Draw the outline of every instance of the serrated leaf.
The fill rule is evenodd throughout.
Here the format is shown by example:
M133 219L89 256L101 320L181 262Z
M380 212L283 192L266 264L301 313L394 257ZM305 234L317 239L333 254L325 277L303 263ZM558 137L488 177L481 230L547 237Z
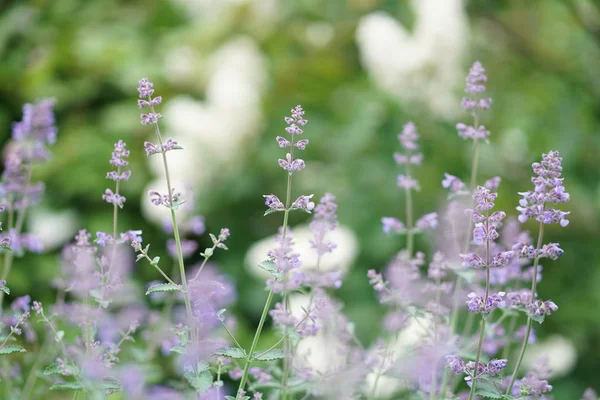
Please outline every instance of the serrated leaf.
M545 315L538 315L530 313L527 313L527 316L532 319L532 320L537 322L540 324L544 323Z
M475 393L479 395L487 398L496 399L502 399L503 395L495 385L491 382L481 379L477 381Z
M274 278L279 281L281 281L283 277L283 276L282 272L278 270L276 265L274 261L270 260L265 260L258 265L259 267L268 273Z
M106 395L109 395L113 393L118 392L123 390L120 384L117 380L110 378L105 378L102 384L102 388L105 392Z
M26 352L25 348L19 345L15 345L9 344L11 345L6 345L0 348L0 355L6 355L19 352Z
M186 349L184 347L180 346L176 346L172 348L171 347L170 352L172 352L184 355L186 354Z
M213 354L218 355L224 356L236 359L246 359L247 357L245 350L235 347L224 347L215 351Z
M205 370L197 372L191 371L193 370L189 370L184 373L184 377L188 380L189 383L196 391L199 394L206 392L212 385L213 378L209 371Z
M80 383L76 382L60 382L53 384L50 388L50 390L73 390L77 391L83 389L83 387Z
M67 365L66 364L61 366L56 362L47 366L43 371L43 375L48 376L52 375L71 376L78 376L79 372L77 368L73 366Z
M161 284L154 285L150 287L149 287L146 293L146 295L153 293L162 292L180 292L181 290L181 286L172 284L170 283L163 283Z
M311 210L309 210L305 208L292 207L288 210L291 211L295 211L297 210L302 211L309 214L312 214ZM282 211L284 210L279 210Z
M272 360L285 358L285 355L282 349L273 349L266 352L261 351L257 351L253 359L255 360L262 361L268 361Z
M474 280L476 276L476 271L473 269L465 269L461 267L457 267L459 268L454 268L453 270L456 274L462 278L468 283L472 283Z
M264 216L266 216L273 213L277 212L286 211L283 209L276 209L270 208L265 211Z

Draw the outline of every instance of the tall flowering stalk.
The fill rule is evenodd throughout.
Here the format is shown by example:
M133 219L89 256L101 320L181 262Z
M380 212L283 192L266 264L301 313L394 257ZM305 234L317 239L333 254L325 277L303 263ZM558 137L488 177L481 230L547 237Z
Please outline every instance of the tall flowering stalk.
M490 210L495 206L494 201L498 195L480 185L473 197L477 204L472 213L472 220L474 224L473 241L478 246L483 247L485 254L483 258L476 253L468 253L460 255L463 260L463 266L469 268L484 268L486 277L485 282L485 295L481 296L474 293L468 295L469 299L467 303L469 311L481 315L480 333L476 351L475 366L470 382L471 386L469 400L472 400L476 390L478 377L485 372L479 370L481 353L484 339L487 317L497 307L503 308L506 304L503 299L505 292L490 294L490 268L504 268L513 256L513 251L506 251L498 252L492 258L491 249L495 241L499 236L497 229L506 215L503 211L497 211L490 214Z
M314 209L315 205L311 200L312 196L301 195L292 204L292 180L293 174L305 169L305 162L299 158L294 158L294 149L304 150L309 141L305 139L296 140L303 132L302 127L307 124L302 107L299 105L291 110L291 116L285 118L285 122L289 125L285 129L291 139L279 136L276 139L281 149L288 149L285 159L278 159L279 166L287 172L287 183L285 204L274 194L264 195L265 204L268 208L265 215L277 212L284 212L283 223L278 238L279 248L269 252L269 259L274 265L276 274L283 273L284 279L283 288L285 309L288 310L289 305L287 301L288 281L288 271L299 266L298 254L291 254L291 240L287 237L288 231L288 220L290 211L298 210L309 212ZM267 316L269 312L274 295L279 285L271 286L247 357L236 395L236 399L241 399L243 395L253 357ZM284 363L284 369L290 371L287 359ZM282 396L286 396L286 388L284 383ZM282 383L288 378L283 376Z
M385 217L381 219L384 233L406 234L406 248L399 253L397 258L390 268L390 275L394 274L393 270L403 270L407 268L412 270L410 280L418 280L418 273L414 273L424 262L422 253L418 252L413 260L414 248L414 234L436 228L438 224L436 212L423 215L414 223L413 192L420 190L418 182L413 176L412 169L414 165L421 165L423 158L423 154L416 151L420 148L417 142L419 136L414 122L407 122L398 137L403 153L395 152L393 156L396 164L404 166L404 173L397 176L397 186L405 191L405 215L406 225L398 219L393 217ZM405 307L406 303L403 299L395 304L398 307L387 316L385 324L388 325L390 331L395 331L406 322ZM392 352L389 347L391 343L387 342L381 364L377 370L371 392L371 398L375 396L382 374ZM376 291L382 291L386 289L388 295L395 296L387 287L382 275L370 270L368 276Z
M477 180L479 161L479 141L487 139L490 133L480 122L480 112L491 108L492 99L488 97L483 97L486 87L487 78L485 70L480 62L476 61L469 70L466 79L465 91L468 95L463 97L461 104L464 110L470 113L473 119L473 124L458 123L456 127L459 136L464 139L472 139L471 174L468 190L471 195L475 192L477 185ZM460 309L460 295L465 280L457 274L452 299L452 311L450 319L450 336L454 335L456 331ZM464 192L466 185L459 179L446 173L442 184L444 188L449 188L451 192L458 193ZM468 253L471 243L471 234L474 222L470 219L462 253ZM449 377L449 373L447 369L443 374L442 387L442 396L445 396ZM471 208L476 204L472 201Z
M163 164L167 186L167 195L162 195L155 192L150 193L152 202L156 205L162 205L170 209L174 237L177 251L177 258L188 323L191 329L193 342L196 342L196 333L193 324L193 320L192 309L186 276L180 236L176 214L176 210L183 202L182 196L172 187L167 158L167 152L177 149L181 149L177 142L169 138L165 141L163 141L158 122L162 115L155 112L155 106L159 105L162 101L162 96L152 97L154 93L153 84L147 78L143 78L139 81L138 90L139 95L138 106L141 108L149 108L148 114L141 114L141 123L144 125L153 125L159 145L148 142L144 144L147 155L151 155L160 153L162 156Z
M529 302L525 304L527 313L527 325L520 352L512 374L510 382L507 388L506 394L511 394L516 377L528 345L532 327L532 321L535 320L541 323L545 315L549 315L559 308L551 301L536 300L539 262L540 258L546 257L556 260L563 252L558 243L543 244L544 224L557 223L564 227L570 222L565 218L569 213L550 207L551 204L565 203L571 200L563 185L564 178L561 178L562 170L562 159L557 151L551 151L543 155L541 163L535 162L532 166L535 176L531 180L534 185L534 190L521 193L520 206L516 209L521 212L518 220L523 223L530 219L534 219L539 222L539 227L537 243L535 249L532 245L525 243L519 243L513 246L513 250L518 251L521 257L533 259L533 267L532 282Z
M0 239L0 247L6 248L10 246L12 250L5 253L3 269L0 275L0 280L5 281L9 276L13 263L15 255L20 255L24 250L41 251L41 245L30 235L22 235L27 209L39 201L44 191L43 183L31 183L32 170L33 166L47 161L51 157L48 147L56 142L57 132L53 108L55 104L55 99L46 99L32 104L25 104L23 108L23 117L21 121L13 124L12 129L12 139L9 143L0 189L0 196L2 200L2 209L7 208L8 218L7 224L8 236ZM2 306L5 292L0 289L0 316L2 312Z
M402 133L398 135L398 139L404 151L403 153L397 152L393 155L396 164L404 166L404 173L397 176L397 187L404 189L405 197L405 217L406 225L396 218L392 217L384 217L381 219L383 226L383 231L387 233L406 234L407 238L406 243L407 258L411 258L414 252L414 235L418 232L437 227L437 213L426 214L414 222L413 197L412 193L419 190L419 186L418 181L412 176L412 169L413 165L421 165L423 158L423 154L417 151L419 147L417 141L419 137L415 124L413 122L409 122L403 126Z

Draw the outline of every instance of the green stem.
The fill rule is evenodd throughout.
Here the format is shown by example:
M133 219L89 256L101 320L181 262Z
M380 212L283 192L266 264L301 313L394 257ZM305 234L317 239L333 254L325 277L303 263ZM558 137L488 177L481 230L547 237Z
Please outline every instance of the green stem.
M529 316L527 320L526 332L522 344L518 359L513 371L511 379L506 392L507 395L511 393L519 369L528 345L528 343L532 325L532 320ZM534 263L531 292L531 301L532 303L536 300L537 279L539 263L539 257L535 256ZM541 248L542 244L544 229L543 222L540 222L536 251Z
M117 241L118 227L118 208L119 208L117 204L113 204L113 239ZM118 197L119 194L120 186L120 179L117 179L116 184L115 193ZM119 165L117 168L117 175L121 176L120 175L121 171L121 167Z
M23 205L17 212L17 219L14 228L17 236L19 236L22 230L26 212L28 205L28 201L27 197L23 197ZM5 254L4 268L0 280L7 280L9 274L13 264L14 258L14 253L8 250ZM24 187L28 187L31 181L32 169L31 165L29 164L24 166L25 174ZM13 226L14 211L13 207L9 203L8 224L8 231L12 230ZM2 309L5 292L0 291L0 317L2 314Z
M453 337L456 332L458 321L458 317L460 309L460 294L462 290L463 282L463 278L457 275L453 296L452 307L452 312L450 322L450 337ZM479 157L479 141L475 138L473 142L471 164L470 193L474 192L476 185L478 171ZM473 226L472 218L470 218L465 242L463 250L463 254L467 252L471 243L471 238ZM449 370L446 369L443 376L441 393L443 398L446 395L448 383L450 379ZM477 129L478 123L478 119L475 115L475 126ZM475 200L471 199L471 208L473 208Z
M185 267L181 245L181 241L179 233L176 215L173 206L173 195L169 171L166 153L163 149L161 152L167 185L170 208L173 230L177 251L177 257L180 275L181 279L182 291L184 295L184 299L187 317L191 332L193 344L195 344L197 339L196 329L193 325L193 317L190 297L188 289L187 280L185 273ZM154 125L157 138L162 149L163 142L158 123L157 121ZM155 113L153 105L150 108L153 114ZM151 101L150 97L147 101Z
M482 317L480 333L475 363L475 370L474 374L471 388L469 396L469 400L472 400L476 389L477 377L478 377L479 365L481 353L482 346L484 338L485 330L486 319Z
M252 356L256 348L258 342L267 316L270 309L271 302L272 302L274 293L273 290L270 290L257 328L249 353L248 353L241 380L237 391L236 398L239 398L241 392L244 388L247 380L248 374L252 359Z
M270 290L255 334L253 340L250 351L247 356L242 376L236 395L236 399L240 397L240 392L244 389L248 376L248 372L250 367L255 349L258 342L273 299L274 294L273 290ZM288 173L287 180L286 198L282 232L282 240L284 240L286 236L288 227L289 213L291 198L292 178L292 174ZM282 385L284 389L283 380L282 376ZM282 395L286 392L284 391Z
M407 244L408 258L410 259L414 251L414 239L413 224L414 226L413 217L413 210L412 191L409 187L405 191L405 208L407 231ZM406 174L410 179L411 175L411 165L410 163L411 153L412 152L408 151L406 156L407 160L405 166Z

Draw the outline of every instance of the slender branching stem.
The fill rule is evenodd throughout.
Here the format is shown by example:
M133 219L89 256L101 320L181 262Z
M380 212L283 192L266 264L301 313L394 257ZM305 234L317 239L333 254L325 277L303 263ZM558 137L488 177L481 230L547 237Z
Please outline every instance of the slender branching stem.
M475 363L475 369L470 392L469 396L469 400L472 400L476 390L477 383L479 372L479 365L481 353L482 346L484 341L485 333L486 319L487 315L483 314L481 316L482 318L481 322L479 339L476 356ZM490 265L491 261L490 246L490 241L486 239L486 282L485 291L484 304L486 304L489 296L490 284ZM486 232L489 232L490 227L489 224L489 210L486 214Z
M250 366L253 359L253 355L259 340L267 316L274 296L273 290L271 289L267 297L259 322L258 326L253 339L249 353L248 353L242 376L240 382L236 395L236 399L240 398L240 393L244 388L247 381ZM292 174L288 173L287 180L287 185L285 206L282 230L282 240L284 240L286 236L288 228L289 211L291 200ZM282 386L283 384L283 377L282 379Z
M16 221L13 227L14 213L13 205L9 202L8 211L8 229L9 233L14 227L15 235L19 236L22 230L28 206L28 198L24 196L22 206L18 209ZM14 259L14 253L11 251L6 251L4 259L4 266L0 280L6 280L10 273ZM27 164L24 166L25 172L25 177L23 185L24 187L28 187L31 182L32 169L31 164ZM0 317L2 314L2 307L5 293L0 290Z
M527 349L532 326L532 319L528 315L525 335L522 343L520 352L512 374L510 382L507 388L506 394L510 394L514 385L518 371L523 360L524 355ZM539 264L539 258L536 250L536 255L534 259L534 263L531 292L531 302L534 302L536 298L537 283L537 279ZM544 231L544 226L543 222L540 222L539 227L538 239L536 249L537 250L541 249Z
M173 231L177 252L177 259L179 268L182 290L184 295L184 299L187 317L191 332L192 340L195 344L197 340L197 336L193 321L193 316L190 297L188 289L187 280L185 272L185 267L181 245L181 241L177 221L175 210L173 207L173 194L167 159L163 146L163 142L158 123L157 121L154 125L156 135L162 150L161 152L167 185L168 194ZM154 107L150 106L152 113L154 113ZM148 100L150 103L151 99L149 96Z

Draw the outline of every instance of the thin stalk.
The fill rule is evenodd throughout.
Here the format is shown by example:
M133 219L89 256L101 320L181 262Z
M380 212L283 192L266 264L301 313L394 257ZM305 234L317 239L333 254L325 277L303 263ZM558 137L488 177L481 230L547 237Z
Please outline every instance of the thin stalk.
M17 236L19 236L22 230L26 212L28 205L28 197L23 197L23 206L18 209L16 222L14 228ZM9 274L13 264L14 258L14 253L10 251L5 252L4 268L0 280L7 280ZM31 165L27 164L25 167L25 179L23 185L24 187L28 187L31 181L32 169ZM9 203L8 224L8 233L13 229L14 210L13 207ZM2 314L2 309L5 292L0 291L0 317Z
M482 318L481 325L480 333L475 363L475 370L469 396L469 400L472 400L476 389L477 378L479 370L479 364L481 353L482 346L484 339L486 320L485 318Z
M195 343L197 338L195 326L193 328L193 317L190 297L188 289L187 280L185 273L185 267L181 245L181 241L179 233L176 215L173 206L173 195L169 171L166 153L164 150L161 152L162 156L165 175L167 183L168 195L170 206L170 212L172 221L174 237L177 250L177 257L182 287L182 291L184 295L184 299L188 323L190 327L193 341ZM158 123L157 121L154 125L157 138L162 150L163 142ZM155 113L154 107L150 106L152 113ZM150 96L147 101L151 101Z
M507 388L506 394L510 394L512 390L519 369L521 364L528 345L530 333L531 333L532 321L531 317L527 318L526 332L522 344L518 359L513 371L513 373L509 384ZM539 263L539 257L536 256L534 260L534 268L532 281L531 294L531 301L534 302L536 298L537 279ZM544 226L543 222L540 222L537 245L536 250L540 249L542 245L543 236L544 230Z
M457 275L453 294L452 307L452 312L450 320L450 337L454 336L456 332L460 307L460 294L462 290L463 282L463 278ZM469 188L471 194L475 190L477 179L479 159L479 141L475 138L473 141L471 165L471 175ZM470 218L465 242L463 250L463 253L468 252L471 240L473 225L472 217ZM445 397L447 390L449 379L450 381L449 369L445 369L443 376L441 393L443 398ZM475 115L475 129L478 125L478 119ZM473 208L475 200L471 200L471 208Z
M37 355L34 363L30 370L23 389L21 393L21 398L28 399L31 392L35 386L35 383L38 377L38 374L41 367L42 366L43 356L47 355L49 351L48 347L50 346L51 342L49 335L46 335L44 341L40 350Z
M270 290L256 331L251 345L250 352L248 353L242 376L236 395L236 399L240 397L240 392L244 389L248 376L248 372L250 367L255 349L259 339L274 296L273 290ZM285 207L282 231L282 240L284 240L287 234L289 215L289 211L291 200L292 175L288 172ZM283 377L282 379L282 386L283 384Z
M409 260L411 258L414 250L413 212L412 190L406 187L405 192L405 211L406 215L407 235L407 248ZM411 152L407 150L407 160L405 164L405 170L406 174L410 179L411 175L411 166L410 162L411 156Z
M435 395L437 391L437 375L439 362L440 360L436 359L433 369L432 373L430 393L430 400L435 400ZM435 346L437 345L439 325L439 321L438 316L434 315L434 322L433 345ZM436 284L437 288L435 302L436 300L436 305L440 305L441 295L441 291L440 286L441 282L441 278L438 276L436 279Z
M117 204L113 204L113 239L117 241L118 227L118 208L119 208ZM119 195L120 185L120 179L116 179L116 183L115 193L117 197ZM117 166L117 175L121 176L120 175L121 171L121 166Z
M236 398L239 398L241 392L245 386L247 380L248 374L252 359L252 355L255 350L267 316L274 294L273 290L270 290L260 319L258 327L256 332L249 352L246 361L236 396Z

